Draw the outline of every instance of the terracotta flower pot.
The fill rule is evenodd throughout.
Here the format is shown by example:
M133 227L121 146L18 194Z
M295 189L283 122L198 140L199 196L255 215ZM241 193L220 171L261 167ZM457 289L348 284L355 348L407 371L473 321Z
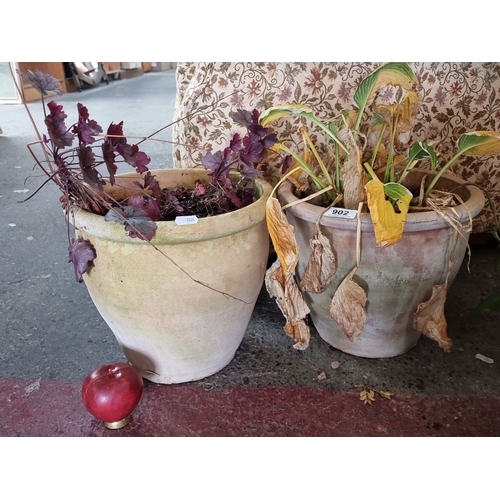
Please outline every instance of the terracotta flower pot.
M97 255L91 270L84 274L84 280L94 304L114 334L128 360L138 369L143 377L154 382L168 384L197 380L217 372L231 361L243 338L263 282L269 251L269 239L265 221L265 203L271 191L271 185L257 178L255 185L259 199L251 205L231 213L200 219L196 224L178 225L174 222L159 222L156 234L151 243L127 236L122 224L104 221L104 217L79 210L75 212L75 224L77 235L87 239L94 245ZM193 186L197 179L207 179L207 172L203 169L164 169L153 171L162 188L180 183ZM117 175L117 185L133 187L133 181L139 179L136 174Z
M329 313L329 309L333 295L341 282L356 265L356 243L357 219L345 219L322 216L321 231L331 240L337 259L337 272L329 286L323 293L317 294L302 292L311 312L312 322L322 338L337 349L357 356L373 358L392 357L406 352L417 343L420 333L413 328L413 316L419 304L430 298L433 285L444 284L448 271L449 256L453 255L448 285L452 283L463 261L470 233L464 231L461 237L455 238L455 230L444 218L433 211L409 214L402 239L394 245L384 248L376 248L373 226L370 215L366 213L361 215L361 255L360 266L356 273L356 281L367 291L367 316L363 331L354 341L349 340ZM294 227L300 255L296 272L299 282L304 272L311 252L309 242L313 235L315 224L324 209L313 204L305 202L296 204L286 210L287 219ZM479 214L486 202L481 190L472 186L461 186L459 194L466 204L455 208L458 217L462 223ZM286 182L278 190L278 198L283 206L296 200L291 183ZM445 189L455 188L464 183L459 179L446 175L438 182L438 188ZM422 178L428 171L414 170L408 177L409 187L418 187Z

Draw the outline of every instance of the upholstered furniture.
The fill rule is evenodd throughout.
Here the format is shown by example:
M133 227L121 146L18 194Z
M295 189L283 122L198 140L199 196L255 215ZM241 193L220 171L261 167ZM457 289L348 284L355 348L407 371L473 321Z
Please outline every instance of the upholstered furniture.
M173 134L175 167L199 167L201 155L225 147L229 136L239 128L231 121L231 114L239 108L262 110L274 104L293 102L311 105L322 119L332 118L342 110L352 108L352 97L359 81L381 63L329 62L304 63L276 62L259 63L254 62L220 63L205 62L201 63L177 63L177 98ZM500 130L500 63L415 62L410 64L418 77L418 89L423 98L413 131L400 139L410 144L417 140L438 141L437 150L447 157L455 150L456 139L465 131L487 129ZM465 157L453 166L453 172L489 191L497 210L500 210L500 157ZM492 210L487 206L474 222L474 232L489 231L493 226ZM301 140L288 119L279 124L280 136L297 143ZM378 99L389 101L393 98L394 88L388 88Z

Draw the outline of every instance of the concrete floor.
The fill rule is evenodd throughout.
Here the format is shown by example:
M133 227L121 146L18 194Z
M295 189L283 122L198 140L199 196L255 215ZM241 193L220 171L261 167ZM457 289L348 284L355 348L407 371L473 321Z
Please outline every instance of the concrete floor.
M0 190L0 410L0 436L462 436L496 436L500 435L499 312L471 319L470 311L500 284L500 254L495 243L473 247L469 273L465 263L449 292L446 310L449 334L455 345L448 355L433 342L425 337L407 354L389 359L363 359L344 354L327 345L313 329L311 344L307 351L296 351L283 331L283 316L263 288L244 340L233 361L219 373L200 381L170 387L146 383L143 396L128 427L111 432L85 411L79 394L84 377L99 365L115 360L126 361L116 341L93 305L84 285L75 282L72 266L67 263L67 235L55 187L47 184L33 199L21 204L42 182L25 144L36 139L23 105L1 105L0 166L1 177ZM175 92L175 70L170 70L117 81L57 98L71 118L76 115L76 103L81 101L89 108L90 116L104 126L123 120L126 135L144 136L171 122ZM152 158L151 168L171 166L171 147L163 142L149 142L146 150ZM393 393L391 401L378 397L372 406L363 405L358 396L364 386ZM28 105L41 124L41 102ZM477 353L495 360L491 365L476 358Z

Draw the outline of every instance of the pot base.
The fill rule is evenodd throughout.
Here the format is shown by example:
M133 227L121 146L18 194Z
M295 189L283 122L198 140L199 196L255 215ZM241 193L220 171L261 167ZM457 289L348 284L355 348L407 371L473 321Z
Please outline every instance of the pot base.
M417 344L420 338L418 334L416 339L413 339L413 335L403 346L382 346L378 343L375 343L361 347L355 342L357 341L351 343L348 339L346 343L336 341L337 339L332 340L331 337L323 335L318 332L321 338L331 346L340 351L353 356L371 359L380 359L396 357L405 354L414 348Z
M215 374L227 366L234 358L235 352L231 357L231 358L218 365L209 367L203 367L197 369L193 369L186 373L174 372L168 370L162 371L159 373L149 370L140 368L136 366L143 378L153 383L166 385L198 381Z

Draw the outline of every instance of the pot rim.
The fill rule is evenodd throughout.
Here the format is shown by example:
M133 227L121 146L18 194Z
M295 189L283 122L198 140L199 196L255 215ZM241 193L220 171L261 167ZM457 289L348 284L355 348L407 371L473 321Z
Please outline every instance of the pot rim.
M478 215L482 210L486 201L484 194L477 186L466 185L466 181L453 175L443 174L438 184L443 180L456 185L460 185L469 192L469 198L461 205L443 210L450 218L463 224ZM437 229L451 227L450 223L435 211L431 210L424 212L412 212L407 215L404 232L413 232L431 229ZM316 223L325 208L306 202L302 202L285 209L293 215L308 222ZM354 229L358 223L357 218L342 218L322 216L320 224L324 226L341 229ZM287 180L277 188L278 199L283 206L298 200L293 191L293 184ZM372 220L369 213L362 213L360 217L362 232L374 232ZM413 169L411 173L418 176L429 175L436 175L433 171L422 169Z
M89 235L117 242L144 245L180 244L188 242L209 240L219 238L248 229L265 221L265 204L272 190L272 186L262 178L255 178L254 182L259 198L251 204L235 211L210 217L200 218L196 224L179 225L174 221L158 221L155 236L150 242L128 236L123 225L117 222L108 222L104 220L104 216L94 214L78 207L73 207L70 220L77 230L81 230ZM208 177L208 171L203 168L166 168L150 170L153 174L157 175L160 184L166 185L163 177L171 173L175 176L190 178ZM116 175L116 179L127 179L130 184L135 180L140 179L141 175L134 172Z

